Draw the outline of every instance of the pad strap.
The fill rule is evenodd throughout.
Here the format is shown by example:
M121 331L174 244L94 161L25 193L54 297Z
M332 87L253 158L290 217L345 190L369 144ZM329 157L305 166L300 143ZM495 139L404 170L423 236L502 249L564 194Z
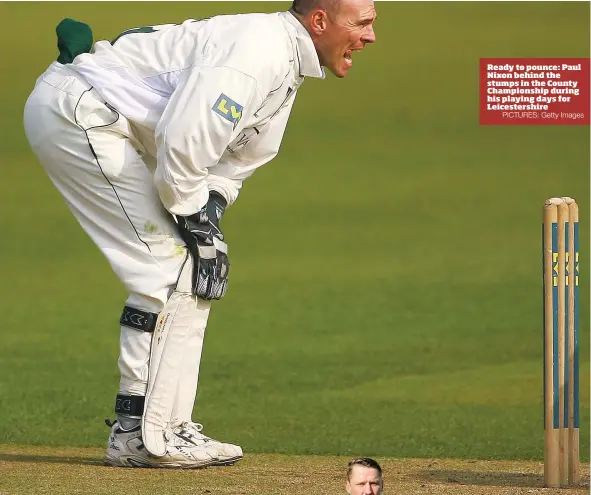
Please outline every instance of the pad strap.
M145 396L137 396L121 394L117 394L115 408L115 413L118 414L134 417L141 417L144 412Z
M128 306L125 306L120 319L120 325L125 326L146 332L153 333L157 322L158 314L144 311Z

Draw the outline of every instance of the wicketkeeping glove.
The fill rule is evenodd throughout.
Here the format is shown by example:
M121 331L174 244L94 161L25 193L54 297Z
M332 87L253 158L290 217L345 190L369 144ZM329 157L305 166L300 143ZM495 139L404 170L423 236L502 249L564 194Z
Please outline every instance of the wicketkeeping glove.
M223 241L224 237L219 224L227 204L225 200L219 193L212 191L207 204L198 212L189 216L176 216L180 234L193 258L194 262L192 286L194 295L206 300L220 299L225 295L227 288L229 265L227 244Z

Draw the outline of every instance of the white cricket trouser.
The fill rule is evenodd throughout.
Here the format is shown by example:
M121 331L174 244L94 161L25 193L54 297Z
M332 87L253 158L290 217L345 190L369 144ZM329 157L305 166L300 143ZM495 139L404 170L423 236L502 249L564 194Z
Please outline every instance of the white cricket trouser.
M159 314L174 289L187 254L184 243L178 235L174 222L162 205L152 179L155 162L134 135L130 122L107 105L83 78L66 66L54 62L39 79L25 106L24 117L25 131L32 149L82 227L106 257L112 268L129 292L126 305ZM145 395L152 334L121 326L119 367L121 375L120 394ZM189 351L193 354L185 366L183 390L196 390L203 339L201 343ZM204 333L210 309L210 302L198 300L195 322ZM185 411L176 411L177 415L190 419L193 400L186 400Z

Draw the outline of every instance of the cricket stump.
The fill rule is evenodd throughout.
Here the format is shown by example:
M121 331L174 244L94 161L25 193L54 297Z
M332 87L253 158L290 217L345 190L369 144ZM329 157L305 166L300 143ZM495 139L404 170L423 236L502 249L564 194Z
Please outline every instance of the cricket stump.
M579 257L579 225L578 206L571 197L555 197L545 201L543 213L543 257L544 385L544 427L545 431L544 464L545 487L565 487L576 483L580 480L579 463L579 325L578 317Z

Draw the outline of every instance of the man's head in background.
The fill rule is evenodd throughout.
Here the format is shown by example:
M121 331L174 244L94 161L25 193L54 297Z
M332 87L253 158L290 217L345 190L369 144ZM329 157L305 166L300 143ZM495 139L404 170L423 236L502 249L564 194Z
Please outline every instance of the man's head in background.
M376 12L373 0L294 0L290 10L299 20L308 32L315 46L321 65L325 67L338 77L344 77L352 65L352 52L362 50L366 44L375 42L376 37L373 26L376 16Z
M383 487L382 470L379 464L374 460L370 458L354 458L348 464L346 490L349 495L382 495L383 491Z

